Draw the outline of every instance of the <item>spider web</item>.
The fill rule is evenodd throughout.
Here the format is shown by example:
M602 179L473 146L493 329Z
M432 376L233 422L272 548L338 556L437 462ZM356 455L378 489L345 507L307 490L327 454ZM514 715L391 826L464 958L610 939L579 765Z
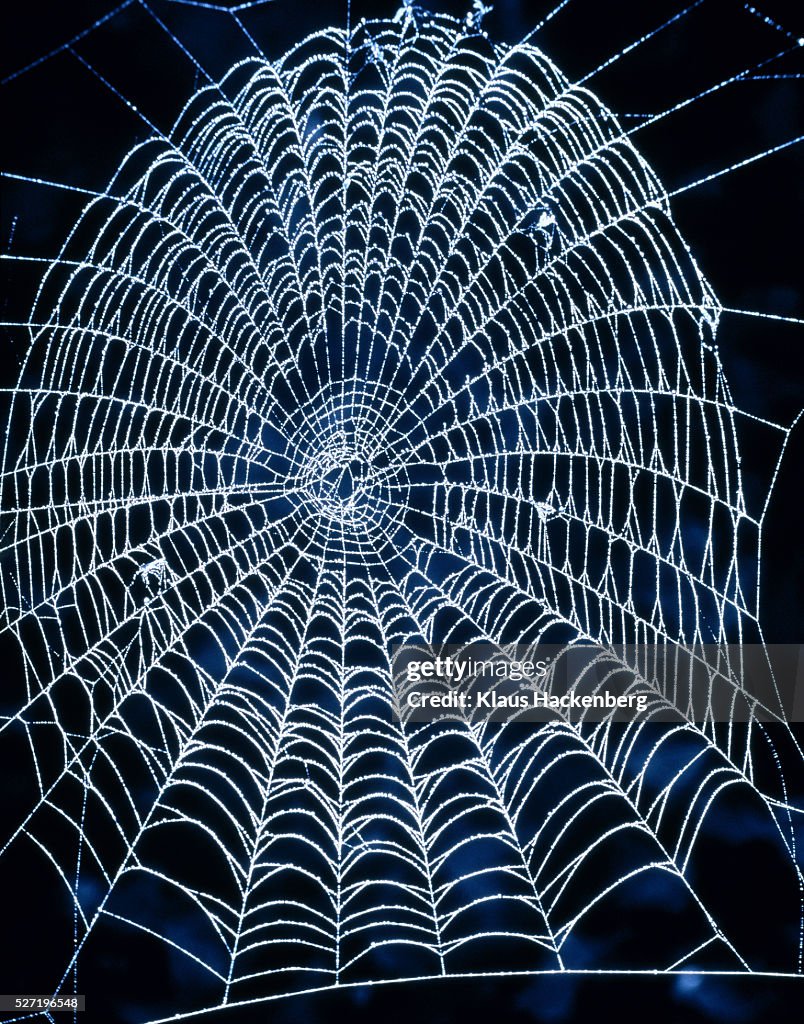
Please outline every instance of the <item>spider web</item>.
M745 437L760 429L778 456L789 432L736 409L717 353L718 302L674 224L667 193L610 111L532 45L496 46L481 31L482 10L461 22L404 4L395 20L314 34L276 63L247 59L191 98L168 139L157 134L131 151L106 192L92 199L43 279L29 323L31 343L13 399L3 461L3 602L25 663L3 731L35 783L35 797L2 850L33 846L57 872L75 911L71 951L53 991L81 991L82 965L110 934L137 935L187 962L200 983L182 1011L377 980L516 971L800 971L801 881L781 753L801 763L790 734L783 752L758 722L741 729L679 721L670 729L552 721L539 726L399 721L390 670L391 646L405 642L697 643L759 640L757 558L763 512L747 499L740 456ZM711 870L723 847L714 807L767 834L762 864L781 879L772 894L746 891L742 873ZM593 939L611 919L623 924L603 949ZM662 897L643 912L648 888Z

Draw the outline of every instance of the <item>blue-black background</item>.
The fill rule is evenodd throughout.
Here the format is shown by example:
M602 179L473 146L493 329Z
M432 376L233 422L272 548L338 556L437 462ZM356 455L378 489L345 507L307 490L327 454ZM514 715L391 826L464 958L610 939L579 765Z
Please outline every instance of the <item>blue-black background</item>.
M344 1018L395 1021L569 1021L574 1020L739 1021L791 1019L803 987L794 981L706 978L595 979L548 977L464 980L367 988L280 1001L220 1019L322 1022ZM146 124L63 46L117 6L110 0L28 0L5 7L3 77L47 58L2 86L6 171L102 190L128 150L150 133ZM673 200L674 217L723 306L802 318L802 144L682 193ZM659 113L784 49L791 41L734 0L708 0L673 26L627 54L587 83L618 115ZM801 78L791 77L734 83L637 132L634 141L670 192L802 133ZM132 3L73 47L165 133L187 97L201 81L193 65L138 2ZM792 424L801 407L802 325L725 313L717 340L736 406L783 425ZM771 500L764 535L760 620L769 642L804 641L801 486L804 421L792 431ZM534 37L571 80L580 78L683 8L683 2L571 0ZM81 194L5 180L0 245L3 253L53 257L86 200ZM213 78L253 50L229 13L160 0L152 8L189 47ZM239 12L242 23L272 59L316 28L347 22L346 0L275 0ZM483 26L493 38L514 43L534 29L557 4L538 0L498 0ZM28 274L2 268L3 320L25 317L40 269ZM799 2L770 0L759 8L794 36L804 36L804 10ZM13 387L22 351L20 336L11 333L0 342L0 384ZM6 933L32 950L58 940L39 922ZM778 451L748 452L758 492L768 485ZM397 3L353 1L350 19L392 15ZM804 74L803 50L765 68L765 74ZM428 8L463 15L470 4L432 0ZM20 878L20 894L39 882ZM627 116L623 127L639 125L640 118ZM14 990L13 979L4 979L0 989ZM745 885L762 885L762 879L746 878ZM11 921L13 895L5 893ZM128 969L137 971L136 952Z

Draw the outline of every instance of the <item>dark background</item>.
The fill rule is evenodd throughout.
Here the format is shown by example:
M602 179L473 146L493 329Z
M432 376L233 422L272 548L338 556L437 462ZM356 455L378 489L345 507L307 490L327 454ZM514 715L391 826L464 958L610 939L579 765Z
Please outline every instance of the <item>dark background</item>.
M214 79L253 50L244 28L272 60L316 28L347 22L346 0L273 0L239 12L240 26L229 13L169 0L130 4L73 44L73 54L63 47L118 7L112 0L31 0L6 8L2 58L5 171L102 191L128 149L151 134L146 120L166 133L191 91L205 80L192 58ZM711 978L584 979L546 977L386 985L284 1000L219 1018L226 1021L418 1020L567 1021L571 1020L740 1021L789 1019L802 986L791 981ZM672 204L676 221L723 306L804 318L802 279L802 148L800 144L677 195ZM761 11L785 30L774 29L736 0L709 0L586 82L629 127L773 56L804 34L804 9L799 2L758 1ZM709 94L636 133L633 140L670 192L802 134L801 78L741 81ZM802 325L726 313L717 335L725 371L737 407L789 427L801 409ZM793 429L771 498L763 540L761 622L769 642L803 641L802 479L804 421ZM684 2L570 0L533 39L572 80L581 78L684 8ZM89 196L6 179L4 183L0 252L52 259ZM498 0L483 26L494 39L514 43L533 30L557 4L538 0ZM1 268L3 320L25 319L42 266L5 262ZM26 340L22 332L7 329L0 343L0 384L13 387ZM759 445L747 454L761 484L770 481L780 451ZM792 76L804 74L803 47L758 72ZM353 1L350 18L392 15L398 3ZM432 1L428 8L463 15L470 4ZM32 922L31 933L16 940L48 944L49 935ZM155 19L161 19L183 46L173 41Z

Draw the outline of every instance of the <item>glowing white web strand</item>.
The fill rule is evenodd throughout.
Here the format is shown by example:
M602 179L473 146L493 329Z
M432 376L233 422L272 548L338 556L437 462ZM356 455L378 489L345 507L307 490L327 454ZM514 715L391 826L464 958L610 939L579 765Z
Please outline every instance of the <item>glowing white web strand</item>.
M274 66L252 59L191 99L169 140L155 137L132 151L106 193L92 201L41 285L4 455L3 598L25 658L24 694L4 729L25 728L40 797L8 842L32 841L58 870L76 905L75 962L107 918L177 944L143 906L135 920L127 888L142 878L169 887L194 910L196 935L179 949L220 982L220 1000L234 1002L312 987L377 980L393 976L573 969L572 935L644 875L665 875L685 938L665 948L660 927L611 971L699 969L702 950L719 969L795 971L801 947L763 961L766 929L745 949L722 928L719 911L735 894L690 883L712 805L727 794L775 823L792 902L798 898L800 876L782 775L773 793L754 785L754 759L768 739L757 725L742 739L682 722L645 751L645 727L578 726L557 720L527 733L436 722L405 731L394 721L388 650L410 638L708 642L757 638L757 595L744 587L763 512L747 507L741 477L740 434L760 422L734 408L716 350L719 305L673 224L665 191L608 111L531 46L496 47L465 23L412 13L396 21L313 35ZM194 879L192 860L219 865L215 890ZM74 845L53 846L54 820L73 833ZM687 746L669 772L662 755L682 737ZM788 432L766 423L780 450ZM771 922L777 906L751 907ZM179 866L170 849L194 850Z

